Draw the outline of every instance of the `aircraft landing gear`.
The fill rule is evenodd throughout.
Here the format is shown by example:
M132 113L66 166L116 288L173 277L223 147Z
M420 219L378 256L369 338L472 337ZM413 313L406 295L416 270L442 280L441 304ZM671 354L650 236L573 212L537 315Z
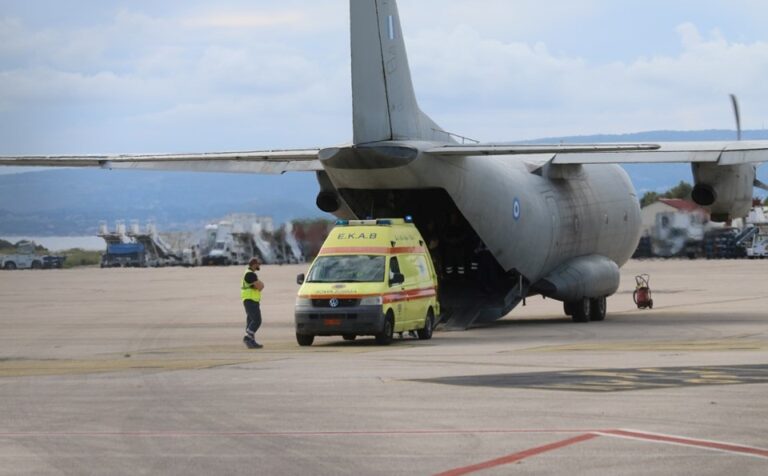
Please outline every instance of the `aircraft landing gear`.
M602 321L606 318L607 305L607 301L606 297L600 297L598 298L584 298L580 300L564 302L564 311L566 315L571 316L574 322Z
M571 311L571 316L574 322L584 323L589 322L591 313L591 300L588 298L584 298L577 301L572 301L567 304Z
M590 321L602 321L606 318L607 305L607 301L606 297L602 297L598 298L590 299Z

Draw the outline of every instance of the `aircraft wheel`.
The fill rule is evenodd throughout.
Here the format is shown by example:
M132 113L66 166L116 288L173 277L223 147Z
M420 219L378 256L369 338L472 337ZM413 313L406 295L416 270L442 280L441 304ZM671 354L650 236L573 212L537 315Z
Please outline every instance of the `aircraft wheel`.
M356 339L356 335L354 334L345 334L342 336L345 341L353 341Z
M382 332L375 335L375 340L378 345L388 345L392 343L394 331L394 319L392 313L388 312L385 318L384 326Z
M589 322L590 318L591 310L591 300L588 298L584 298L580 300L572 302L573 310L572 318L574 322L584 323Z
M308 334L298 334L297 332L296 337L297 341L300 346L311 346L314 340L314 335Z
M573 316L574 312L575 303L571 301L567 302L563 302L564 313L568 316Z
M607 301L606 297L598 297L590 300L590 321L602 321L605 319L607 310Z
M425 320L425 324L424 328L417 331L418 337L421 340L428 340L432 338L434 325L434 314L432 309L430 308L427 313Z

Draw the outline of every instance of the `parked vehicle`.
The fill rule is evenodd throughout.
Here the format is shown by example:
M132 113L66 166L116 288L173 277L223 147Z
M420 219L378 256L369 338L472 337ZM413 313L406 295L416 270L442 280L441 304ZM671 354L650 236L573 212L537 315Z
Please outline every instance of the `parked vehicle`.
M102 257L101 268L116 267L143 267L147 266L145 250L144 244L136 243L111 243L107 245L107 251Z
M66 256L55 256L49 255L47 256L43 256L43 269L59 269L63 268L64 263L66 259Z
M310 346L316 336L342 335L345 340L353 340L359 335L373 335L379 345L387 345L392 341L394 333L414 332L421 339L430 339L440 311L437 293L437 276L427 247L415 224L402 219L339 221L328 237L306 276L298 275L297 282L302 285L298 293L295 311L296 338L300 346Z
M16 244L16 253L14 254L0 256L0 267L7 270L26 269L43 269L43 256L36 255L36 246L35 242L23 240Z

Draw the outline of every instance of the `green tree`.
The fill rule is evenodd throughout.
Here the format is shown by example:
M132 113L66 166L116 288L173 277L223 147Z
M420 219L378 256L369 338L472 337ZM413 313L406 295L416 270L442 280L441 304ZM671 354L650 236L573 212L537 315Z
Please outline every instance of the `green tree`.
M642 197L640 201L641 207L645 207L655 202L661 198L674 198L690 200L692 189L692 185L684 181L680 181L680 183L665 192L661 194L653 191L646 192Z
M649 191L644 194L641 199L640 202L641 207L645 207L657 201L660 197L658 193L653 191Z
M670 198L689 199L691 195L692 189L692 185L684 181L680 181L680 183L666 192L664 198Z

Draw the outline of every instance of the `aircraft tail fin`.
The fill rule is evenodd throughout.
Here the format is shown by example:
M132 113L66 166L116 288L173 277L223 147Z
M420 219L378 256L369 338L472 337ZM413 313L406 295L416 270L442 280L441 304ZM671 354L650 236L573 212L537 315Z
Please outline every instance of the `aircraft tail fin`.
M451 142L450 136L442 131L436 124L419 109L413 87L397 7L396 0L350 0L352 71L354 144L391 140L434 140Z

